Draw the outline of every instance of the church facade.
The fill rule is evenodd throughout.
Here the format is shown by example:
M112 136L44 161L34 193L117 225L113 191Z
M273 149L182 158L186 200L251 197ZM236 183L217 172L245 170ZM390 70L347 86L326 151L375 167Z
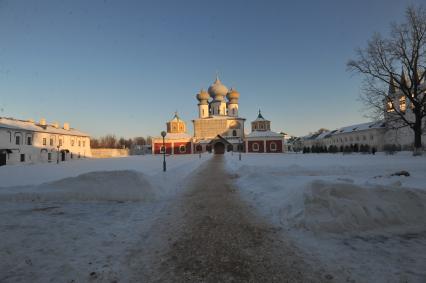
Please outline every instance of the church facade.
M162 137L157 137L152 139L153 154L159 154L165 152L168 154L185 154L209 152L213 152L219 154L229 151L240 152L283 152L283 146L284 138L282 134L275 133L270 130L270 121L260 121L259 118L252 122L259 126L252 127L252 133L246 135L244 129L246 119L239 116L239 105L240 93L235 89L231 88L229 89L216 77L214 83L209 86L208 90L201 89L196 95L198 110L198 118L192 120L194 132L193 136L187 134L185 122L181 120L177 114L167 124L167 133L164 139L164 146ZM262 143L268 145L262 147L262 150L252 150L256 147L255 143ZM180 123L174 128L173 126L176 122ZM180 150L176 150L177 146L181 146ZM264 129L259 127L264 124Z

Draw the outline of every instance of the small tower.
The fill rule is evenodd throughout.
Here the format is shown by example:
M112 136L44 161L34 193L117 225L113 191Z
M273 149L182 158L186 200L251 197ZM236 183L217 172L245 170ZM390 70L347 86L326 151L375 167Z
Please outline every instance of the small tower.
M208 92L211 98L213 99L210 104L211 112L212 115L227 115L227 110L226 103L224 97L227 95L228 91L227 87L221 83L218 76L216 76L216 79L214 83L209 87Z
M179 117L177 112L175 112L174 117L170 121L166 123L167 125L167 133L185 133L186 131L186 123L182 120Z
M259 110L258 115L256 119L255 120L251 122L252 129L252 133L254 131L269 131L271 130L270 126L271 122L270 121L265 119L262 115L260 109Z
M198 105L199 111L199 118L207 118L209 115L209 107L208 100L210 97L208 93L203 89L201 89L201 90L196 96L197 100L199 101Z
M237 90L231 88L229 93L227 94L228 104L228 116L234 117L238 117L238 102L240 95Z

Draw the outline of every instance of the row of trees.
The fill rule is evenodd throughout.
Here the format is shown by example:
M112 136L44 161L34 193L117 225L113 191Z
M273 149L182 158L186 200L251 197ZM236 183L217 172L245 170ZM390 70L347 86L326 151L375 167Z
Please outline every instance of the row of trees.
M339 146L331 145L328 147L327 146L315 145L311 147L303 147L302 153L336 153L340 152L347 153L357 152L364 153L375 153L376 151L375 147L371 148L368 144L363 145L351 144L352 145L343 146L337 147Z
M92 138L91 141L91 147L94 148L128 148L128 149L132 148L136 146L142 146L151 144L151 137L149 136L146 138L142 137L128 138L130 139L123 138L125 137L118 138L114 135L110 134L97 138Z

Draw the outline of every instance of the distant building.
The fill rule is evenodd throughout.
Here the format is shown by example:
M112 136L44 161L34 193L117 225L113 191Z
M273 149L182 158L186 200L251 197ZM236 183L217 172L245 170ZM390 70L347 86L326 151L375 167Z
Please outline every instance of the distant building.
M192 154L192 136L186 133L186 123L182 120L180 118L176 112L174 118L166 123L167 127L167 133L165 137L165 142L163 146L163 137L152 137L152 154L161 154L165 152L167 154Z
M332 131L320 132L301 137L302 146L310 151L314 148L323 147L328 149L332 146L337 148L338 151L384 151L386 147L391 148L405 150L412 150L414 142L414 133L412 129L401 122L401 117L395 114L394 107L398 107L399 111L404 114L404 118L410 121L414 121L413 106L401 91L390 85L388 92L388 96L392 98L392 101L383 101L385 107L384 120L354 125L346 126ZM423 147L426 147L426 118L425 117L422 122L424 128L422 138ZM422 83L421 88L426 94L426 83ZM404 77L404 73L400 76Z
M167 133L164 147L162 137L153 138L152 143L152 150L153 154L163 153L163 149L168 154L180 154L199 153L208 151L221 154L227 151L270 152L275 152L279 153L284 151L283 143L284 139L283 135L270 131L270 121L258 118L252 124L252 133L246 136L244 132L244 124L246 119L239 116L239 103L240 93L235 89L229 89L217 78L207 91L202 89L196 96L198 103L198 118L193 120L194 136L188 135L186 131L186 124L176 114L174 118L167 123Z
M309 149L310 152L314 148L325 147L326 151L330 151L331 146L335 147L336 151L360 151L361 147L370 149L367 151L382 151L384 146L384 134L386 130L385 124L382 120L377 122L373 122L354 125L344 127L331 131L324 131L308 135L301 138L302 146Z
M91 156L90 141L90 137L86 134L70 127L69 123L65 123L61 128L58 123L48 124L45 119L41 119L39 123L29 120L21 120L10 118L0 117L0 166L11 164L47 162L65 161L71 159L77 159Z
M259 109L258 117L251 123L252 132L246 136L245 140L247 152L254 153L281 153L285 151L284 142L284 135L271 131L271 122L263 117Z

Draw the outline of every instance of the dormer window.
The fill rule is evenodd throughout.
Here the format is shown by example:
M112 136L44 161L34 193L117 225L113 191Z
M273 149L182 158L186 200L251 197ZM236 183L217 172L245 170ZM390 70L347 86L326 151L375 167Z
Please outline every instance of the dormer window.
M388 113L393 112L395 111L393 105L391 101L390 100L387 104L387 111Z
M405 112L406 110L406 98L405 96L401 96L399 99L399 103L400 111Z

